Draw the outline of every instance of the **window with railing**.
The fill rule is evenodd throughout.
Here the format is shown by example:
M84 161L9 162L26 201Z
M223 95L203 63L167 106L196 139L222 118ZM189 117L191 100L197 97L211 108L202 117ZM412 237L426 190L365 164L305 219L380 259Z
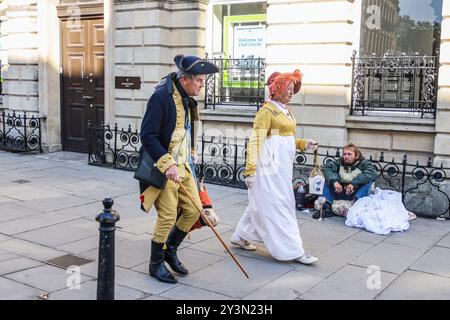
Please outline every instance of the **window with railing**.
M241 107L250 106L258 109L264 101L265 87L265 59L261 58L232 59L224 58L215 58L210 60L218 66L219 72L207 76L205 87L205 108L210 108L215 109L219 106L236 107Z
M362 9L360 51L353 54L352 97L351 113L366 115L375 112L409 114L422 117L435 117L437 94L438 63L442 15L442 0L362 0Z
M219 0L212 0L213 8L212 12L211 55L212 60L219 68L220 72L207 77L205 103L205 107L213 109L220 108L243 108L258 109L264 101L264 90L266 38L267 2L262 0L248 1L230 1L226 4Z
M434 118L436 114L438 62L436 56L407 56L385 55L381 57L356 57L356 51L353 56L353 71L351 115L365 115L369 113L382 112L416 115L416 116Z

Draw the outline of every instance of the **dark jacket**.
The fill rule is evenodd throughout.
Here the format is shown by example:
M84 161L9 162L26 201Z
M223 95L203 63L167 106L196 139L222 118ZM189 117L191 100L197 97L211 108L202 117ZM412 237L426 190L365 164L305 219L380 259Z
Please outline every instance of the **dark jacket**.
M376 169L371 163L370 161L363 158L359 160L350 166L345 165L342 159L337 160L329 162L323 166L322 172L324 173L326 182L329 185L333 185L336 181L342 184L341 179L339 174L341 165L348 170L354 171L354 170L358 169L362 172L354 178L352 180L350 183L356 187L359 187L374 181L378 176Z
M183 99L183 105L185 109L190 111L192 116L193 109L198 107L194 99L190 98L181 87L176 79L176 73L172 73L165 77L161 84L157 87L147 103L147 108L142 122L140 135L142 144L155 162L155 163L163 156L168 153L168 149L173 132L176 126L176 121L177 115L175 103L173 97L174 89L173 84L174 82ZM191 138L194 139L194 122L191 115ZM194 146L193 140L191 143Z

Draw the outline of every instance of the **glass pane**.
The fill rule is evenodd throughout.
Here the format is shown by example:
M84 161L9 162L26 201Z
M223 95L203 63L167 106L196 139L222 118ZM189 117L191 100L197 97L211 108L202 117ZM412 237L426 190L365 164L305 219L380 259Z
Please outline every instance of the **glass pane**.
M362 13L362 25L360 54L364 56L374 54L377 56L381 56L387 53L414 55L414 54L425 55L436 55L439 48L442 17L442 0L363 0Z
M265 14L267 10L267 4L265 3L247 3L245 4L236 4L230 5L230 14L228 15L238 15L257 14ZM224 5L225 7L228 5Z

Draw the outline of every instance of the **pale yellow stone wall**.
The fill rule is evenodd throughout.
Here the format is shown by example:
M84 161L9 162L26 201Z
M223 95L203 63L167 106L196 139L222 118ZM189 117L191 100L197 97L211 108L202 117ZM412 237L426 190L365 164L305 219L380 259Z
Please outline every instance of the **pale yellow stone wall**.
M293 99L290 105L299 123L295 134L299 137L313 138L318 141L324 150L342 146L347 140L346 122L345 118L348 113L349 95L351 84L351 56L359 37L359 15L360 6L358 1L316 1L294 0L287 1L273 0L268 0L267 15L266 46L266 79L273 71L291 72L298 67L304 75L302 89ZM204 122L205 129L218 127ZM248 123L242 123L244 128L248 128ZM251 121L251 115L245 118ZM237 111L238 118L243 118Z
M274 71L292 71L296 68L300 69L304 75L302 89L290 104L298 121L297 136L315 139L324 149L342 146L347 140L347 132L345 126L345 117L348 113L349 95L351 84L351 55L359 34L357 24L359 5L353 1L306 1L302 0L292 1L269 0L267 11L267 77Z
M3 45L7 56L8 64L3 66L1 73L3 80L3 103L1 107L4 111L8 112L17 111L21 113L26 112L30 115L37 115L39 111L38 104L38 84L39 42L38 35L37 0L21 0L19 1L7 0L2 3L4 8L1 26L1 30Z
M174 56L179 54L205 56L206 4L202 1L145 1L126 4L121 4L119 0L114 7L114 17L115 31L113 36L115 45L115 60L113 76L134 76L141 77L141 90L115 89L114 105L115 121L121 127L127 128L130 123L132 128L139 130L147 102L159 80L169 73L176 70L173 60Z
M313 138L326 150L341 147L348 142L354 142L375 155L384 150L387 155L399 158L406 152L421 161L430 156L435 158L435 164L443 163L450 168L450 0L444 0L437 116L436 120L411 119L399 117L358 117L349 115L351 83L351 52L358 49L361 9L359 0L267 0L267 77L274 71L290 71L299 67L304 74L303 89L293 100L291 105L298 121L297 136ZM107 124L118 123L119 127L139 129L148 99L159 80L175 68L173 58L177 53L205 55L208 1L134 1L126 4L118 0L108 0L108 15L105 19L107 33L105 74L108 87L105 92L105 115ZM59 28L54 11L41 12L36 0L5 0L3 4L1 35L5 42L9 64L2 69L4 95L2 109L24 111L48 117L44 126L44 143L56 150L60 142L59 90L49 90L59 87L58 71L59 61L58 36L42 36L46 31ZM245 137L251 126L255 111L208 111L203 112L203 132L210 130ZM140 90L113 89L115 76L139 76L143 82ZM51 0L52 6L56 5L57 0Z
M293 98L291 106L298 121L297 136L316 139L324 152L351 142L358 144L367 152L379 156L382 150L388 156L400 161L407 152L411 160L423 162L436 156L435 163L450 166L450 0L444 0L442 32L441 61L439 76L438 112L436 119L424 119L392 114L382 117L350 116L349 111L351 100L351 58L353 50L359 50L359 42L361 18L361 1L335 0L319 0L315 1L303 0L268 0L267 17L266 59L267 63L266 78L274 71L292 71L299 67L304 74L303 86L300 93ZM233 128L248 128L254 114L235 111L235 115L216 110L216 117L213 111L204 111L204 130L220 130L225 134L225 126L217 124L221 122ZM234 118L236 123L230 124Z

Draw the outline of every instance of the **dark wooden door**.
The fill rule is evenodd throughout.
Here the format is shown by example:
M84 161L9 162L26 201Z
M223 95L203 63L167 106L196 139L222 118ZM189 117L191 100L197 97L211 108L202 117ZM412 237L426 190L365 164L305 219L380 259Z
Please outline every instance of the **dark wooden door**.
M62 134L63 150L79 152L87 152L89 139L88 132L88 122L94 125L104 122L104 27L102 18L91 18L87 19L62 21L62 72L63 76L62 95Z

